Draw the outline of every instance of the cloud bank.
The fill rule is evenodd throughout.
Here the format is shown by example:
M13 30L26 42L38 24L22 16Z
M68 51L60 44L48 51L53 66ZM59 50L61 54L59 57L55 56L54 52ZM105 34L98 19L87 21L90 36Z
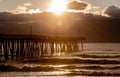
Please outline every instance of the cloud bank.
M81 35L86 37L86 42L120 42L120 35L119 37L120 29L120 19L115 18L111 17L107 17L99 15L95 15L91 13L75 12L67 12L62 16L60 18L55 16L54 14L49 12L45 12L34 14L13 14L6 12L0 12L0 34L30 34L30 27L31 25L33 29L32 30L33 33L31 34L38 35L54 35L56 31L56 26L58 26L57 22L58 23L60 20L61 24L61 25L58 29L58 31L61 31L61 27L64 33L62 34L69 36L76 36ZM60 34L61 32L57 33Z
M76 1L72 1L67 4L67 8L69 9L76 10L85 10L88 5L86 2L81 2L83 1L74 0Z
M31 13L29 14L36 13L40 13L41 12L39 8L33 9L29 9L27 8L33 4L30 3L24 3L24 4L17 6L16 9L11 11L12 13L16 14L20 14Z
M120 8L114 5L113 5L111 6L110 6L106 8L104 13L109 16L115 18L120 18Z

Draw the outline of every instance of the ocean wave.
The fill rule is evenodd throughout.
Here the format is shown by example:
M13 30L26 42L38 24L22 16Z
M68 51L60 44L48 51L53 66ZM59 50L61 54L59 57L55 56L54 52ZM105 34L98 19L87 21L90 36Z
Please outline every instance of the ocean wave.
M99 54L77 54L72 56L76 56L86 58L120 58L120 55L118 54L114 54L116 55L112 54L113 55L109 54L103 54L105 55Z
M24 66L21 68L13 66L7 65L0 65L0 71L3 72L14 72L12 71L21 72L28 72L32 71L36 72L40 71L38 72L43 71L55 71L56 69L52 67L32 67Z

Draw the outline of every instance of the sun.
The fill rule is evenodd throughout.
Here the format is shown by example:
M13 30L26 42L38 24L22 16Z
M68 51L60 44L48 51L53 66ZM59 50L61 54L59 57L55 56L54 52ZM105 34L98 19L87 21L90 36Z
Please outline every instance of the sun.
M67 1L65 0L52 0L51 4L50 5L49 11L55 13L59 15L63 13L63 11L64 13L67 8Z

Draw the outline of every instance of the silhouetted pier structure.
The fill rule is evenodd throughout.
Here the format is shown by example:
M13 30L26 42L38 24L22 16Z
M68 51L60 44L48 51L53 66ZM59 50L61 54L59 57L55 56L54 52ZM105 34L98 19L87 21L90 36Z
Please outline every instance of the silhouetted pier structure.
M33 36L27 35L0 35L0 60L6 60L10 59L14 60L19 59L34 58L38 58L42 56L52 56L59 55L63 54L68 53L79 51L82 51L83 49L83 43L84 37L64 37L60 36L62 37L55 36L57 37L53 36L45 36L31 35Z

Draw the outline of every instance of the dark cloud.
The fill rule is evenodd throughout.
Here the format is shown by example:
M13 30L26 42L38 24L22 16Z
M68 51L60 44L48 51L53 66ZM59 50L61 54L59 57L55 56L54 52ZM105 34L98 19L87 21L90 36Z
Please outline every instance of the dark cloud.
M112 5L113 6L110 6L106 9L104 13L111 17L116 18L120 18L120 8L116 6Z
M64 35L78 35L80 34L86 37L86 41L89 42L120 42L120 35L119 37L120 31L120 19L117 19L110 17L109 18L104 16L91 14L92 13L75 12L67 12L62 15L59 17L52 13L46 12L44 12L36 14L13 14L5 12L0 12L0 34L8 33L15 34L30 34L31 29L30 26L32 26L32 29L33 33L31 34L40 35L52 35L56 34L56 28L58 21L62 22L62 24L59 28L58 31L61 31L60 27L61 29L61 26L64 33ZM59 35L59 32L58 33Z
M68 9L79 10L85 10L85 8L86 8L88 4L86 2L78 1L71 1L73 2L69 2L67 6Z

